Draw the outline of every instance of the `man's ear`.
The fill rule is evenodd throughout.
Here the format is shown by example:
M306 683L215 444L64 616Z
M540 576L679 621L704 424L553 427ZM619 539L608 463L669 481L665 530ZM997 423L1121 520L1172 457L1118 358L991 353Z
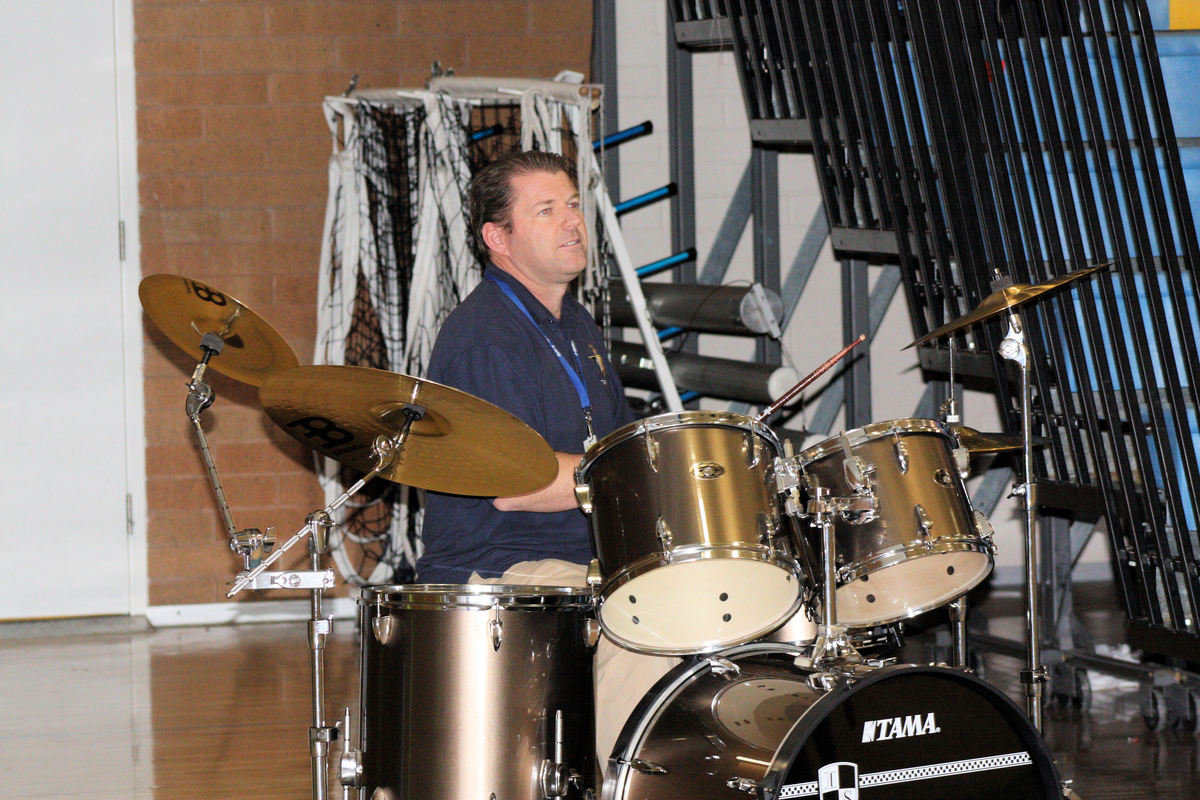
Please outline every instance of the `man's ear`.
M506 231L503 227L492 222L486 222L482 227L481 231L484 244L490 250L499 254L504 255L508 255L507 240L505 235Z

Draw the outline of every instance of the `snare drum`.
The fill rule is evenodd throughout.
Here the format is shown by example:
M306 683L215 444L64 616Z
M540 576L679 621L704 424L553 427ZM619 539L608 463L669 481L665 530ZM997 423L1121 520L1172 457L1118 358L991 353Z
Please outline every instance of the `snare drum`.
M834 498L855 495L854 481L867 486L877 502L874 511L840 515L835 518L836 563L839 586L836 593L837 621L846 626L872 625L900 620L948 603L978 585L994 566L990 524L982 513L974 512L953 458L954 440L933 420L903 419L878 423L850 431L801 452L796 458L809 486L827 487ZM820 550L819 539L812 546Z
M718 657L694 657L667 674L644 698L624 728L606 770L602 795L607 800L675 800L679 798L789 800L848 798L920 798L924 800L1049 800L1063 795L1049 751L1019 708L1003 694L967 672L940 666L862 668L828 686L810 670L796 665L797 649L782 646L752 644L721 652Z
M626 649L657 654L708 652L752 639L780 625L797 611L802 597L802 572L795 560L775 502L774 461L780 450L779 440L769 428L748 417L730 413L691 411L654 416L628 425L605 437L587 452L576 474L581 505L589 513L592 538L603 580L598 618L607 636Z
M378 800L421 798L476 798L500 800L539 800L553 794L544 782L578 774L559 796L581 799L594 787L593 648L587 633L591 597L568 588L483 585L411 585L366 587L359 601L361 629L361 738L364 796ZM554 760L558 745L562 761Z

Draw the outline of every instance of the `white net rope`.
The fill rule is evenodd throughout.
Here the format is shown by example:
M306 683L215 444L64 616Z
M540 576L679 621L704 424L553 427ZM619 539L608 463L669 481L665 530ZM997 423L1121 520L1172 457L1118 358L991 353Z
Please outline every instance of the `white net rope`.
M367 366L412 375L424 375L441 322L481 279L481 269L471 251L466 209L468 184L476 169L499 155L519 149L543 149L575 158L582 188L601 179L591 152L591 117L598 101L598 89L553 82L489 78L438 78L425 90L382 90L326 99L324 109L333 140L318 294L318 328L313 363ZM337 512L329 546L344 579L360 585L409 581L420 552L421 492L407 487L376 480ZM320 459L317 472L328 502L338 497L356 478L330 459ZM584 298L594 301L605 282L599 277L607 246L594 247L581 286ZM597 231L592 192L582 191L584 212L592 231Z

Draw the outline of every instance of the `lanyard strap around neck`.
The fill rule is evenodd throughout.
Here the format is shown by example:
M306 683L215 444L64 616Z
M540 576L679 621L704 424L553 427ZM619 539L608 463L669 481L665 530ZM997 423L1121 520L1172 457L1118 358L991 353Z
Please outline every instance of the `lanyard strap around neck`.
M561 351L536 321L528 309L515 292L506 282L490 274L485 277L497 284L502 291L534 326L559 360L568 377L571 381L579 397L581 408L585 411L585 416L589 421L589 436L591 435L590 428L590 421L591 405L588 391L581 377L582 368L573 340L571 345L577 369L573 369Z

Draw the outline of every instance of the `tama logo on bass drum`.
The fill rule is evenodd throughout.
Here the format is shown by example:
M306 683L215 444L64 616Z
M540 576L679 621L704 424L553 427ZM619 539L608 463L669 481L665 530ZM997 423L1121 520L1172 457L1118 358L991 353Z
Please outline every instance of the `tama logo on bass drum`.
M937 726L934 712L923 715L918 714L864 722L861 742L866 743L939 733L941 729Z

